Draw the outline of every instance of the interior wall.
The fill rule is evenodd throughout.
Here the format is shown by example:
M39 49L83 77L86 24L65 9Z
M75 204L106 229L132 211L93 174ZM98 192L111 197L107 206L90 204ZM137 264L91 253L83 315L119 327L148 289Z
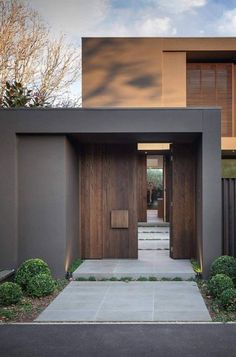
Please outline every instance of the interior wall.
M80 172L81 176L81 232L82 258L137 258L137 223L138 219L137 202L137 163L136 144L83 144L80 149L81 157L81 168ZM111 228L111 214L113 210L124 210L128 211L128 228Z

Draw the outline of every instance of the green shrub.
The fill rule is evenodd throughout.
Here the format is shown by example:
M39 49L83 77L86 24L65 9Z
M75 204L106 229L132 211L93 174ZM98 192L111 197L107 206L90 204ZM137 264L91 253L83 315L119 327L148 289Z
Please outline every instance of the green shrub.
M221 296L220 294L218 301L219 300L220 305L226 309L226 310L231 311L236 311L236 289L230 288L222 292Z
M24 289L26 289L28 284L32 277L33 277L41 273L51 275L50 269L49 268L46 262L45 263L42 259L36 258L35 259L31 259L27 260L21 264L16 273L16 276L15 281Z
M217 274L224 274L228 276L233 279L235 279L236 277L236 260L234 257L228 256L221 256L214 261L211 267L211 275L213 276Z
M184 280L180 277L175 277L171 280L174 281L181 281Z
M10 282L6 282L0 285L0 305L5 305L5 306L17 303L20 301L23 296L22 290L20 286L18 284Z
M214 276L208 281L208 289L212 296L215 297L219 297L224 290L229 289L234 287L233 280L229 277L223 274L218 274Z
M55 283L53 279L50 275L43 273L41 273L31 278L27 285L27 293L32 296L35 297L40 297L44 296L49 295L54 292L55 288Z
M139 281L148 281L148 278L146 277L141 276L136 280Z
M68 270L69 273L73 273L83 262L83 260L79 259L77 259L73 261Z
M84 277L78 277L77 276L76 281L87 281L88 279Z

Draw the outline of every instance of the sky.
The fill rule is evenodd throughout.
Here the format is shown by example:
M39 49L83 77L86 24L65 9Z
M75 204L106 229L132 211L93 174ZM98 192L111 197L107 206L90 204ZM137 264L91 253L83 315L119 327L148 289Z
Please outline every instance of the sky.
M81 42L81 37L120 36L142 37L143 36L199 36L203 37L208 36L236 36L236 0L28 0L29 5L38 11L50 27L53 35L66 34L69 40L79 47ZM77 89L81 84L76 83Z

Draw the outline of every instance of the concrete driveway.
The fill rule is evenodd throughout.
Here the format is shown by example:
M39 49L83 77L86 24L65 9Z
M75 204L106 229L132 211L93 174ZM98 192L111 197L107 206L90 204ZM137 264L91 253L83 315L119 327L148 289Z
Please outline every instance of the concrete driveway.
M100 282L71 282L59 295L39 316L36 321L95 321L119 322L120 321L142 322L147 321L212 321L196 283L183 281L184 282L110 282L112 281Z

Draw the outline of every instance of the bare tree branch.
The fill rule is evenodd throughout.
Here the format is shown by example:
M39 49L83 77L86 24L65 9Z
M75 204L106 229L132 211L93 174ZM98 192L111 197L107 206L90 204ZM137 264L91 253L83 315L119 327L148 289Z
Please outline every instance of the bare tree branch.
M61 95L78 79L80 72L80 56L78 48L74 48L71 44L67 44L64 36L54 40L50 38L49 30L44 24L38 13L30 8L19 0L0 0L0 99L4 91L6 81L15 81L20 82L24 85L35 90L37 89L44 98L52 103Z

